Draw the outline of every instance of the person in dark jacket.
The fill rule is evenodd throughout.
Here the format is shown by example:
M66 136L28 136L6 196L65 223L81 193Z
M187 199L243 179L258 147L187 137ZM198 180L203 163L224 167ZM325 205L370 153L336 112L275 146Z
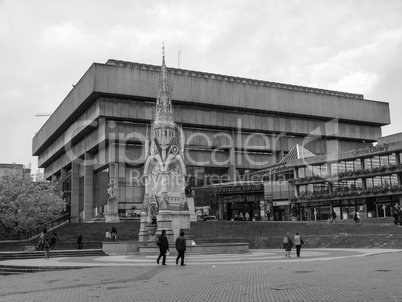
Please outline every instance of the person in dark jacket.
M166 265L166 253L169 252L169 244L166 235L166 230L162 230L162 232L160 236L158 244L159 246L160 253L157 259L157 264L159 264L160 258L162 258L163 257L162 261L162 265Z
M112 241L115 241L117 238L117 231L115 227L113 226L111 231L111 235Z
M57 238L59 238L61 240L60 236L59 236L54 230L51 238L50 241L50 247L53 251L55 249L56 241L57 243Z
M184 257L186 249L186 240L184 237L184 233L182 230L179 237L177 237L175 245L176 245L176 250L178 251L178 255L176 259L176 265L178 265L178 262L181 257L181 266L185 266L184 261Z
M83 245L83 238L81 234L80 234L77 239L78 249L82 249Z

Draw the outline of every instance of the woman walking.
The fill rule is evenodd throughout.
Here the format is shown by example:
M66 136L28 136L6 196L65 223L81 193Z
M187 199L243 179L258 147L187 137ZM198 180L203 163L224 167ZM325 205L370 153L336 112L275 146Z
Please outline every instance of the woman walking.
M283 239L283 248L284 248L286 252L285 257L289 257L290 259L290 255L291 249L293 245L292 241L290 237L289 233L286 233L286 234Z
M299 233L296 232L294 238L294 245L295 243L297 257L300 257L301 245L302 247L303 241L300 236Z

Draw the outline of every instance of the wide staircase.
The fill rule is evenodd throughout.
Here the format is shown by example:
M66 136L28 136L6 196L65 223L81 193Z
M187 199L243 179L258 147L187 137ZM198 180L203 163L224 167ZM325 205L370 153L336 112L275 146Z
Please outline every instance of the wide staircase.
M390 218L378 219L364 219L359 223L349 220L342 220L329 224L324 221L303 222L245 221L204 221L192 222L189 237L194 240L196 244L227 242L248 242L251 249L270 248L281 248L283 235L288 232L292 235L298 231L305 243L305 248L402 248L402 226L396 226ZM117 241L137 240L140 224L138 220L133 220L116 224L102 222L86 223L70 223L57 227L56 232L62 237L57 242L54 255L63 251L68 256L79 256L86 251L102 253L102 243L105 239L105 232L115 226L117 230ZM23 251L36 245L38 238L27 241L0 241L0 259L9 259L12 252L20 252L11 257L43 257L43 252ZM83 237L83 249L79 251L76 242L80 233ZM48 232L49 239L52 230Z

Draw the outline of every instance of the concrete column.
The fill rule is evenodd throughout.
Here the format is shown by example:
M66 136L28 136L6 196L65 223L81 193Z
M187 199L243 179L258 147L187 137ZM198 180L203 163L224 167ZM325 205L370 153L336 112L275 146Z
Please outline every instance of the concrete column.
M238 139L237 136L240 135L235 133L237 132L233 131L232 132L232 143L229 150L229 165L228 176L230 180L230 181L234 181L236 178L236 164L235 141L239 140Z
M85 163L83 167L84 169L84 210L83 217L84 221L89 221L93 216L93 206L94 202L93 197L93 166L91 162L93 159L93 155L89 153L85 153Z
M68 169L62 168L61 171L61 181L64 181L65 179L68 175Z
M79 222L79 183L80 165L74 162L72 162L71 183L71 221L74 222Z

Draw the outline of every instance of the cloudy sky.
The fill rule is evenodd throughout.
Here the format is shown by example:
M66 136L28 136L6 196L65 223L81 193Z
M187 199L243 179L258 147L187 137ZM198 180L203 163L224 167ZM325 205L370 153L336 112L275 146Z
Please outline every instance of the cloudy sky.
M67 1L41 0L0 0L0 105L0 136L1 140L0 163L12 163L31 164L34 172L37 168L37 158L32 156L32 138L48 118L36 116L36 113L52 113L93 62L104 63L109 59L113 59L160 65L162 41L166 48L166 62L168 66L178 67L178 53L181 47L180 68L306 86L364 94L365 99L390 102L391 124L383 128L383 136L402 131L402 101L402 0L357 0L353 1L313 0L262 1L214 0L193 1L105 0L71 0Z

